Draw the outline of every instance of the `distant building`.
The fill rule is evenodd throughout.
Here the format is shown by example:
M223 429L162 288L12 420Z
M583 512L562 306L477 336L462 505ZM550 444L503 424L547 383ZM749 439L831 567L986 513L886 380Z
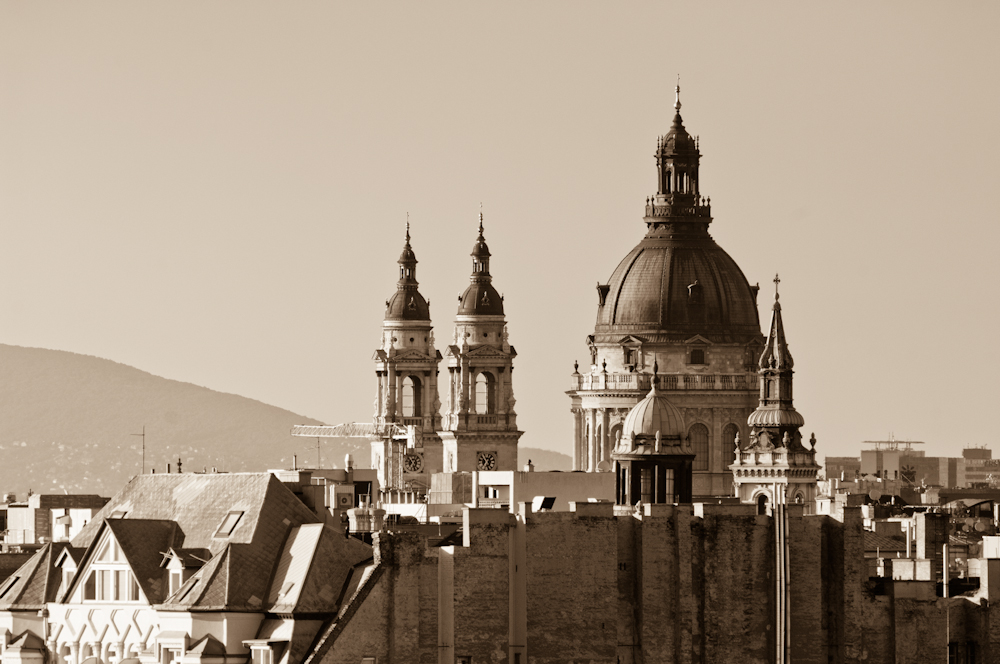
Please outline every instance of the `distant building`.
M5 545L33 545L51 542L67 542L78 534L110 499L95 495L31 494L24 502L11 502L6 504L6 524L3 541Z
M826 479L840 479L846 482L865 480L897 481L908 487L937 486L952 488L971 487L978 484L988 484L993 477L1000 481L1000 466L993 462L991 449L985 448L964 448L962 457L936 457L926 456L923 450L914 449L913 445L924 445L919 441L888 440L884 441L865 441L865 445L872 445L873 449L862 450L860 457L826 457Z

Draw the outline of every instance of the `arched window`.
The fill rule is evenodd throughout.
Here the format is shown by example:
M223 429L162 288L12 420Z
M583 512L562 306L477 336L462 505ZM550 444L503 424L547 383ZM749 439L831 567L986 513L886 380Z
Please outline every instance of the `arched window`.
M797 493L794 500L796 504L803 504L804 502L804 497L801 493Z
M476 376L475 393L475 410L476 414L495 414L495 409L494 379L492 374L488 372L481 372Z
M402 415L405 417L416 417L421 415L421 384L419 378L412 376L407 376L404 380L402 386Z
M737 425L730 423L725 426L723 430L723 449L735 449L735 440L739 433Z
M693 462L692 469L696 471L705 471L709 469L709 433L706 426L700 423L692 426L689 432L692 448L696 456Z
M756 498L757 512L758 515L767 515L768 498L766 494L761 494Z

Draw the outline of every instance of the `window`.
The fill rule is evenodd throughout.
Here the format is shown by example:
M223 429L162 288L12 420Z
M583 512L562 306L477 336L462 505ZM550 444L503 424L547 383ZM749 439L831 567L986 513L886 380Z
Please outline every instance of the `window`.
M213 537L227 537L231 535L243 514L243 511L232 511L227 514L219 528Z
M707 471L709 468L709 433L706 426L700 423L692 426L689 431L689 435L692 447L695 454L692 469L696 471Z
M690 364L695 364L700 365L705 364L705 353L703 349L692 349L690 356Z
M756 498L757 510L757 515L767 515L768 498L765 494L761 494Z
M96 567L89 572L84 585L84 600L111 602L133 602L139 600L139 591L137 583L131 571L127 568L111 569Z
M419 378L412 376L407 376L402 383L402 415L405 417L416 417L421 415L421 386Z
M180 570L171 570L169 574L169 587L168 594L176 593L182 584L182 574Z
M488 372L481 372L476 376L475 393L475 410L476 414L494 414L495 410L494 385L494 379L492 374Z

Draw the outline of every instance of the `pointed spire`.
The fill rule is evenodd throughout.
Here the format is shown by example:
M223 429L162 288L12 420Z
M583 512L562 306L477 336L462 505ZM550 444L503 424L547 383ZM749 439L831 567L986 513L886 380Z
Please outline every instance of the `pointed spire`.
M674 107L676 112L679 114L681 108L680 93L680 87L679 83L681 75L677 74L677 84L675 88L675 102Z
M775 287L775 297L772 309L772 317L766 344L759 361L759 367L764 370L771 369L780 371L793 369L793 359L788 349L783 326L778 288L780 277L776 274L774 279Z

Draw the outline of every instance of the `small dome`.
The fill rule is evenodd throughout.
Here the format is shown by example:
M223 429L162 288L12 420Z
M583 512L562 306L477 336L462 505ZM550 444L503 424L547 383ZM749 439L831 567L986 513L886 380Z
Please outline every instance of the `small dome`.
M804 425L804 418L793 407L783 408L777 408L759 407L748 416L748 425L751 427L800 427Z
M675 155L686 154L696 154L698 151L695 140L687 131L684 127L679 112L674 117L673 124L668 133L663 137L661 145L661 150L666 153Z
M658 431L662 439L673 438L683 438L685 431L685 425L683 416L679 409L670 402L654 385L648 395L631 409L624 422L622 430L623 441L629 441L634 433L635 438L654 438Z
M503 302L500 295L489 281L473 281L460 297L460 303L458 309L458 315L495 315L500 316L504 315Z
M489 257L491 255L482 233L482 229L480 229L480 234L473 248L471 255L477 258Z
M416 289L399 289L387 300L384 320L403 320L430 321L429 306L424 298Z

